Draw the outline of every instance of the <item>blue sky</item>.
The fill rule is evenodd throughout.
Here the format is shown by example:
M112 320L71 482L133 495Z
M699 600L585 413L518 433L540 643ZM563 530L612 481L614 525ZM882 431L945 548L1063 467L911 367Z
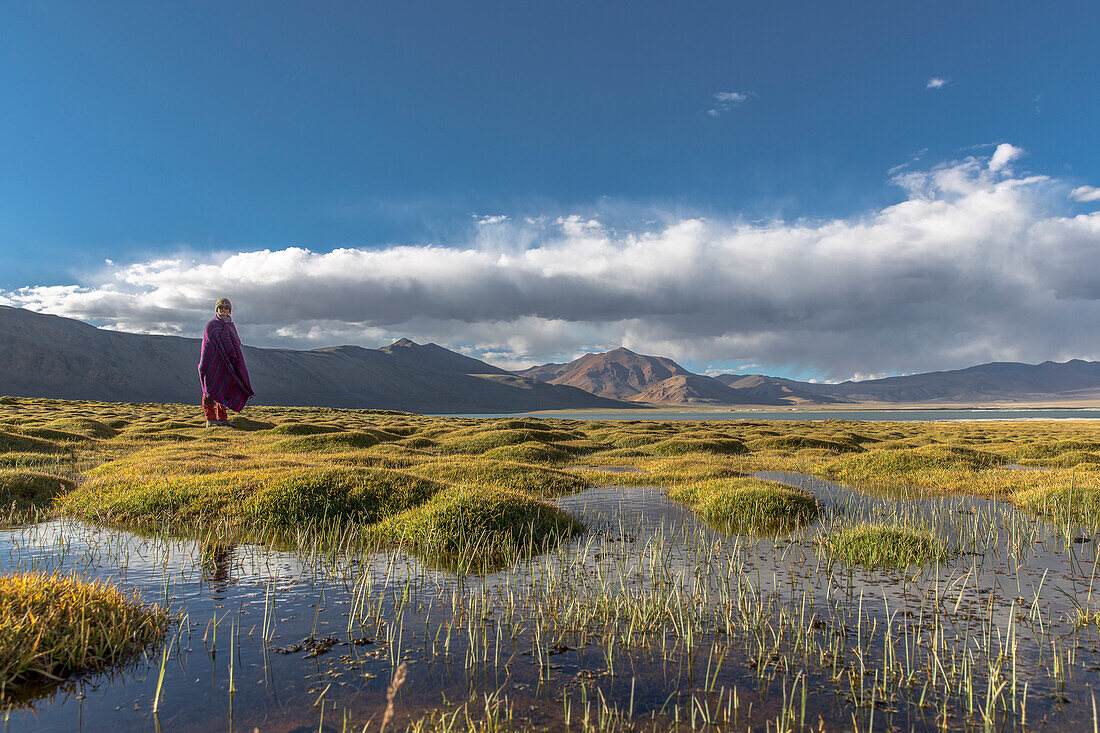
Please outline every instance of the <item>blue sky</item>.
M163 284L130 287L126 306L105 304L156 262L223 267L226 256L266 251L398 253L404 248L521 252L561 240L570 220L596 222L620 257L628 241L697 220L724 223L723 237L745 225L787 231L872 220L914 195L896 177L978 159L987 167L998 144L1011 144L1013 165L992 171L1014 180L1046 177L1028 190L1029 223L1094 216L1088 187L1100 186L1100 8L1094 3L721 3L715 2L397 3L7 3L0 8L0 299L134 331L196 333L208 293L199 281L166 297ZM1005 293L985 293L970 280L958 282L956 305L975 315L957 339L884 350L876 315L847 312L850 358L775 343L800 341L797 303L757 298L740 306L784 316L692 331L692 308L660 312L617 303L608 311L558 313L550 306L447 309L409 298L406 318L269 306L259 288L240 295L257 315L252 342L308 347L348 341L374 347L394 335L437 341L509 365L564 358L626 342L643 349L663 348L697 369L746 366L824 378L966 365L969 360L1089 356L1087 344L1036 341L1015 348L985 314ZM1035 332L1050 331L1052 319L1091 317L1092 292L1067 316L1064 282L1036 286L1060 307L1043 311ZM522 340L531 323L508 336L504 323L535 318L545 338ZM928 314L892 322L889 331L934 329ZM332 284L317 275L298 295L321 302ZM1079 244L1083 259L1096 243L1089 220ZM691 285L669 285L671 302ZM635 327L660 317L661 328Z

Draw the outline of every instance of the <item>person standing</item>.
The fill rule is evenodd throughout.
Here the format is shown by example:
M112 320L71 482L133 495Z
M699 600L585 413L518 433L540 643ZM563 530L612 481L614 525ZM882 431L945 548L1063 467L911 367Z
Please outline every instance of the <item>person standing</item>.
M227 408L239 413L254 394L245 364L240 340L232 319L232 303L226 298L219 298L215 305L215 317L207 323L203 337L198 368L202 393L202 404L206 420L206 427L229 426Z

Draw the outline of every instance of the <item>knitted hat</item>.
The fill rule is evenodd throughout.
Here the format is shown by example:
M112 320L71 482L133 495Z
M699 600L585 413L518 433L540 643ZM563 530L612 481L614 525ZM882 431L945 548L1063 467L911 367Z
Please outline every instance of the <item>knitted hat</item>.
M222 297L217 300L215 306L215 313L218 308L224 305L229 307L232 311L232 305L229 299Z

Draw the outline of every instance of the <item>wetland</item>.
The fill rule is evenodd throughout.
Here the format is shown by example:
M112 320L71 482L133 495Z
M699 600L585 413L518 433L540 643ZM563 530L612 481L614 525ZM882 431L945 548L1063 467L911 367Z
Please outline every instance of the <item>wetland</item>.
M0 689L6 730L212 730L248 731L655 730L1090 730L1098 724L1094 691L1100 679L1100 588L1096 588L1100 518L1100 421L873 422L844 420L637 420L435 417L387 411L252 407L229 428L204 428L194 406L81 402L0 397Z

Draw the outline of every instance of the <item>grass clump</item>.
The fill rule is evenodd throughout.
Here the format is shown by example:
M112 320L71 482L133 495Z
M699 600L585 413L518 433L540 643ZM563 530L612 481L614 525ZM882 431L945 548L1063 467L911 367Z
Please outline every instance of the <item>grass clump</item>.
M521 444L531 441L542 443L550 443L561 440L573 440L577 437L569 432L549 430L504 429L500 430L483 430L463 435L454 436L439 442L444 453L473 455L485 453L494 448Z
M271 422L256 420L251 419L242 415L238 415L229 419L229 424L240 430L252 432L252 431L267 430L274 428L275 424Z
M834 529L824 538L823 543L830 553L851 565L861 565L869 567L902 567L915 564L924 564L945 559L950 555L945 545L930 532L894 525L870 524L860 524Z
M789 531L814 521L820 515L820 506L814 497L805 492L774 482L750 478L716 480L668 489L668 496L672 499L689 505L708 522L734 534L773 535L777 533Z
M58 680L82 670L99 670L132 656L163 635L168 623L167 616L160 608L143 604L136 593L125 593L108 584L85 581L77 577L31 573L16 573L0 577L0 699L17 699L30 688Z
M449 566L465 570L475 567L499 567L518 557L543 552L559 542L585 530L583 524L557 507L523 492L468 485L455 487L440 493L420 506L385 520L370 529L370 535L379 541L408 547L417 553Z
M573 473L535 465L483 459L450 458L431 460L409 467L408 472L448 484L462 484L509 491L520 491L534 496L551 497L579 492L590 485L586 479Z
M1080 485L1071 483L1070 485L1042 485L1017 492L1012 499L1017 506L1032 513L1093 527L1100 527L1100 487L1093 485Z
M381 431L342 431L340 432L327 432L293 437L273 443L272 448L279 451L303 453L319 453L344 451L368 448L383 442L397 438Z
M33 426L20 429L20 434L43 439L63 444L80 444L94 442L94 439L82 434L39 426Z
M843 442L836 440L803 435L782 435L778 436L760 438L752 441L749 445L755 450L787 450L824 449L836 453L855 453L863 450L858 444L851 442Z
M47 454L31 452L11 452L9 453L0 453L0 469L7 468L22 468L26 469L47 468L56 468L61 466L63 462L70 462L70 457L57 454Z
M35 453L43 453L50 454L68 452L69 449L51 440L25 435L0 430L0 454L12 452Z
M39 427L73 433L80 434L90 438L101 439L109 439L118 435L119 430L105 422L91 418L77 417L66 417L57 419L44 423Z
M301 469L286 472L273 481L266 483L251 495L242 511L259 522L285 526L335 519L371 524L421 504L444 488L443 484L399 471L380 468L338 468L329 470Z
M516 445L501 446L487 451L483 456L490 458L507 461L526 463L553 463L562 462L568 459L569 454L557 446L533 441L529 441Z
M924 485L937 482L936 472L972 472L1001 465L1006 461L1002 456L959 446L931 445L912 449L882 449L838 459L824 468L824 472L829 478L860 483L864 482L873 484L895 481Z
M306 436L340 432L344 429L335 426L304 423L282 423L274 426L271 430L271 434L291 436Z
M683 438L671 438L647 445L646 453L659 456L676 456L694 453L704 453L718 455L733 455L748 452L745 444L738 440L730 438Z
M26 521L34 517L47 508L55 496L73 489L75 484L72 480L51 474L32 471L31 470L0 470L0 509L6 516L0 519L0 524Z

